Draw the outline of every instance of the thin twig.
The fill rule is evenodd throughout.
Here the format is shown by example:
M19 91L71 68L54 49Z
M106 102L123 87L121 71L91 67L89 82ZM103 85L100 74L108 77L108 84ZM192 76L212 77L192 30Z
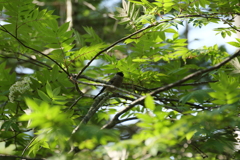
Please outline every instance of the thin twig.
M119 123L121 123L132 120L140 120L136 117L130 117L132 118L128 118L120 120L119 119Z
M14 59L21 60L22 61L31 63L40 67L44 67L43 66L50 68L48 69L52 69L52 67L51 67L46 64L36 60L26 55L21 54L23 55L21 56L24 56L28 58L29 58L29 60L21 59L22 58L8 56L0 55L0 57L7 59L9 58Z
M83 96L81 96L83 95L79 96L77 100L75 100L75 102L66 110L71 110L77 103Z
M8 141L10 139L15 138L20 134L22 133L31 131L33 129L29 129L25 131L18 132L16 133L15 131L15 135L11 137L1 140L0 141L1 142Z
M166 98L156 98L156 100L165 101L171 101L178 102L179 104L180 100L176 99ZM184 103L199 109L199 108L202 109L206 109L204 107L193 103L187 102Z
M208 154L207 156L197 145L193 143L189 143L193 148L194 149L199 153L200 153L200 154L204 160L205 157L206 158L208 158Z
M65 72L65 74L67 74L69 78L70 76L70 74L56 61L47 55L33 48L26 45L19 39L5 28L4 26L0 24L0 28L1 26L4 30L3 31L7 33L17 40L20 44L26 48L27 48L35 52L40 54L45 57L49 59L57 65L61 70Z
M88 112L81 121L74 129L72 132L72 135L76 133L79 129L82 124L86 124L91 118L98 110L102 105L104 103L112 96L107 93L106 93L100 97L97 98L88 111ZM102 97L104 98L101 98Z
M25 152L29 147L32 143L37 137L36 136L32 138L32 139L27 145L24 149L21 155L22 156L23 156Z
M102 84L90 83L78 81L78 83L80 83L88 85L99 86L103 86L115 89L127 94L132 95L139 98L142 96L128 91L126 90L124 90L120 88L116 87L112 85L107 84L108 82L104 81L104 83L107 83L105 84Z

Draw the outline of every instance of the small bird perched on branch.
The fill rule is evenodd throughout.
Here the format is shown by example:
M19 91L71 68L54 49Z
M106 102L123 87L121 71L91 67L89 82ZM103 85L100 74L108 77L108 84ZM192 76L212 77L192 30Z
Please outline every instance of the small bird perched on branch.
M111 79L109 80L108 84L112 85L116 87L120 87L123 81L124 74L121 72L117 72L115 76ZM115 90L116 89L112 88L104 86L101 90L93 99L97 98L99 95L105 91L107 91L111 92Z

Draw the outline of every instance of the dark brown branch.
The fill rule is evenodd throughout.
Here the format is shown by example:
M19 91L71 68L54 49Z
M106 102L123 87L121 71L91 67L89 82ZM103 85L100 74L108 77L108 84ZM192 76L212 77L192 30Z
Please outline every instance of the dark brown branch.
M214 81L208 81L200 82L188 83L182 84L179 86L188 86L201 85L205 84L219 82L216 80Z
M225 23L226 23L233 29L238 32L240 32L240 30L238 29L226 20L222 19Z
M231 60L236 57L240 54L240 49L239 51L232 55L227 58L221 62L217 64L212 67L205 69L197 71L191 74L176 82L166 85L155 90L149 93L149 95L155 95L166 90L170 89L183 83L191 79L196 76L212 71L219 68L227 63ZM137 99L134 101L130 103L131 104L117 113L116 114L111 121L102 127L102 129L109 128L111 128L115 126L119 121L119 119L118 119L121 115L130 110L138 103L139 103L145 99L146 97L147 96L142 96L142 97Z
M177 99L165 98L156 98L156 100L165 101L170 101L177 102L181 102ZM184 103L187 104L196 108L201 109L206 109L204 107L193 103L188 102Z
M43 66L50 68L48 69L52 69L52 67L51 67L46 64L36 60L26 55L24 55L20 53L17 54L21 54L23 56L27 57L29 60L22 59L17 57L8 56L0 55L0 57L6 59L10 58L11 59L15 59L30 63L31 63L40 67L44 67Z
M208 81L200 82L188 83L180 84L177 86L190 86L201 85L205 84L219 82L217 80L215 81ZM150 91L158 89L159 88L151 88L149 89L145 89L149 91Z
M197 145L193 143L189 143L189 145L191 145L193 149L194 149L201 155L204 160L204 158L208 158L208 157Z
M81 94L81 96L77 98L74 102L67 110L71 110L77 103L83 96Z
M144 88L144 87L132 84L127 83L123 83L121 87L122 88L127 89L131 88L136 90L139 91L150 91L151 89ZM89 80L95 82L103 83L104 84L108 84L106 81L98 79L96 79L83 75L82 74L79 78L79 79L81 78ZM101 84L97 84L99 85L95 85L97 86L105 86ZM84 83L86 82L77 81L80 83ZM90 85L94 85L95 84L88 84ZM74 76L76 76L75 74ZM130 92L129 94L131 94Z
M130 92L126 90L124 90L120 88L116 87L112 85L109 85L108 82L105 81L103 82L107 84L100 84L90 83L78 81L78 83L80 83L88 85L98 86L102 86L105 87L103 86L115 89L127 94L132 95L139 98L140 97L142 97L140 95Z
M19 54L25 57L26 57L31 60L44 66L49 67L47 68L52 69L52 67L44 63L34 59L29 56L26 55L21 53L17 53Z
M159 88L154 91L153 91L148 94L153 95L154 95L161 92L169 89L179 85L191 79L196 76L212 71L219 68L227 63L231 60L236 57L240 54L240 50L237 52L231 56L230 56L221 62L217 64L212 67L205 69L197 71L189 75L178 81L165 86Z
M119 119L119 123L121 123L132 120L140 120L136 117L130 117L132 118L128 118L120 120Z

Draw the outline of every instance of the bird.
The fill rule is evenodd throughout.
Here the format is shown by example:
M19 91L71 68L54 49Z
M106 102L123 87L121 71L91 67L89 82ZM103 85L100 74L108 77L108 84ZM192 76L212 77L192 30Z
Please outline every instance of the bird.
M117 72L115 76L111 79L108 81L108 84L112 85L116 87L120 87L123 81L124 74L121 72ZM101 90L93 99L97 98L99 95L105 91L107 91L111 92L115 90L116 89L112 88L104 86Z

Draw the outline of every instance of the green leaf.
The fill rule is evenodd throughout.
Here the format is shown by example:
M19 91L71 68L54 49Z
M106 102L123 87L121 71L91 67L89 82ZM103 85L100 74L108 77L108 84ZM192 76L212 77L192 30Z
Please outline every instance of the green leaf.
M37 103L33 100L29 98L28 99L26 96L25 101L27 105L30 109L36 110L38 107Z
M197 131L190 131L192 132L188 132L186 135L186 139L188 140L192 140L191 139L196 132Z
M64 33L68 30L69 26L69 22L65 23L59 27L58 32L59 34L63 34Z
M61 63L62 63L65 57L64 56L63 50L61 49L55 49L57 50L53 50L49 56L53 59Z
M51 102L51 100L43 91L39 90L38 89L38 94L41 98L43 100L47 102Z
M143 124L147 124L144 122L152 122L152 117L147 114L139 114L141 113L135 115L145 123Z
M53 90L53 95L54 97L58 95L60 93L61 89L61 87L58 87Z
M52 98L53 98L53 92L51 87L48 81L46 85L46 90L49 97Z
M4 154L9 155L14 154L14 152L15 148L16 148L14 144L6 145L5 143L7 142L0 142L0 154Z
M44 141L41 146L48 149L50 148L49 144L45 141Z
M160 39L161 38L164 42L166 39L166 37L164 32L159 32Z
M240 42L226 42L229 44L235 47L238 47L239 49L240 45Z
M146 107L153 111L155 110L155 106L153 98L152 99L151 95L147 95L147 97L145 99L144 103Z
M206 98L209 98L208 93L212 90L206 89L204 90L199 90L193 91L180 98L180 102L185 103L191 99L195 99L197 102L202 103L203 103Z
M54 65L52 71L52 77L56 79L58 79L59 71L58 66L56 65ZM53 80L54 80L55 79L53 79Z

